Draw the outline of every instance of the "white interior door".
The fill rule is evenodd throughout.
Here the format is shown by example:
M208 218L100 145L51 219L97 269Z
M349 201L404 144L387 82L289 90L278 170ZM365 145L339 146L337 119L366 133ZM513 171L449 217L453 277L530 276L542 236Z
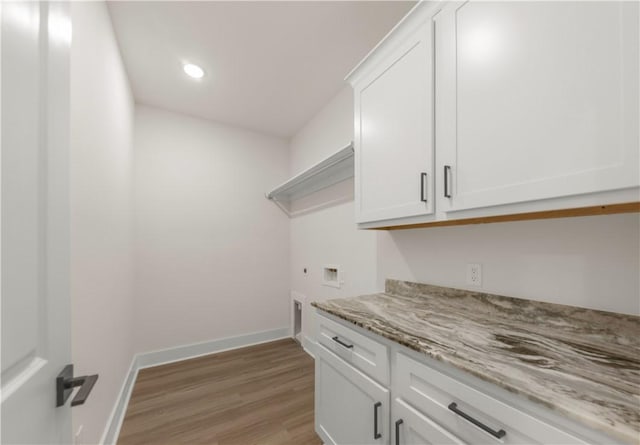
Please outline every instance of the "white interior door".
M1 293L1 440L2 444L23 443L71 443L71 416L69 404L56 408L56 377L70 360L69 240L68 155L69 119L69 48L72 35L67 3L25 2L4 2L0 4L1 84Z

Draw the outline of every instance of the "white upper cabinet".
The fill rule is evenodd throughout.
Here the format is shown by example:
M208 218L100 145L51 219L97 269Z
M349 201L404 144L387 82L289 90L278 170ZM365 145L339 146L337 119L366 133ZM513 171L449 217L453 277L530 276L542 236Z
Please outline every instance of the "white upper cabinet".
M428 215L434 212L434 159L433 38L433 23L430 17L420 18L413 14L398 27L349 77L354 89L355 126L354 130L355 156L355 186L356 220L360 223L412 216Z
M456 211L632 188L639 185L639 12L639 2L470 2L447 3L435 18L436 112L436 143L438 202L439 210ZM375 189L366 163L360 166L365 175L361 180L361 192ZM409 168L401 175L395 166L386 168L387 176L383 183L391 183L395 174L401 178L414 172ZM368 210L377 204L387 205L390 201L367 196ZM381 141L364 143L360 150L385 147ZM387 160L400 155L394 148L387 155ZM396 85L397 94L405 90L406 85ZM391 108L388 113L398 113L394 123L402 114ZM376 160L385 159L383 155L376 153ZM456 218L452 211L446 218Z

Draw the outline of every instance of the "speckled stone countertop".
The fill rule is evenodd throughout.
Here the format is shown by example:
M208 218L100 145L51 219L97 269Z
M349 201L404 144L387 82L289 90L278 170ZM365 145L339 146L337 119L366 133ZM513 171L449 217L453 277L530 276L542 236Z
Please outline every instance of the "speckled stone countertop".
M587 426L629 443L640 443L640 317L434 286L387 279L385 293L311 303L315 307L431 357L454 366L515 393L521 394Z

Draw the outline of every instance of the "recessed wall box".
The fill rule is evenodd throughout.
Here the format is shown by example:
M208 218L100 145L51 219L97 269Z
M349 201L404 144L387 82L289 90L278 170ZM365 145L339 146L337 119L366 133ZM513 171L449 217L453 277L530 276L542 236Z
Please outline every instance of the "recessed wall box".
M323 267L322 280L322 285L340 288L343 283L342 275L342 271L339 265L326 265Z

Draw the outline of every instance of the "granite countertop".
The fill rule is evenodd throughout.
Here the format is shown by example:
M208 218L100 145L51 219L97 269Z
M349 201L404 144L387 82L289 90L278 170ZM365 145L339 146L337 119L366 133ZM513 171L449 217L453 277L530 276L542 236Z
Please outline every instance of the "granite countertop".
M585 425L629 443L640 443L640 317L434 286L387 279L385 293L311 303L315 307L440 361L445 362L515 393L523 395Z

